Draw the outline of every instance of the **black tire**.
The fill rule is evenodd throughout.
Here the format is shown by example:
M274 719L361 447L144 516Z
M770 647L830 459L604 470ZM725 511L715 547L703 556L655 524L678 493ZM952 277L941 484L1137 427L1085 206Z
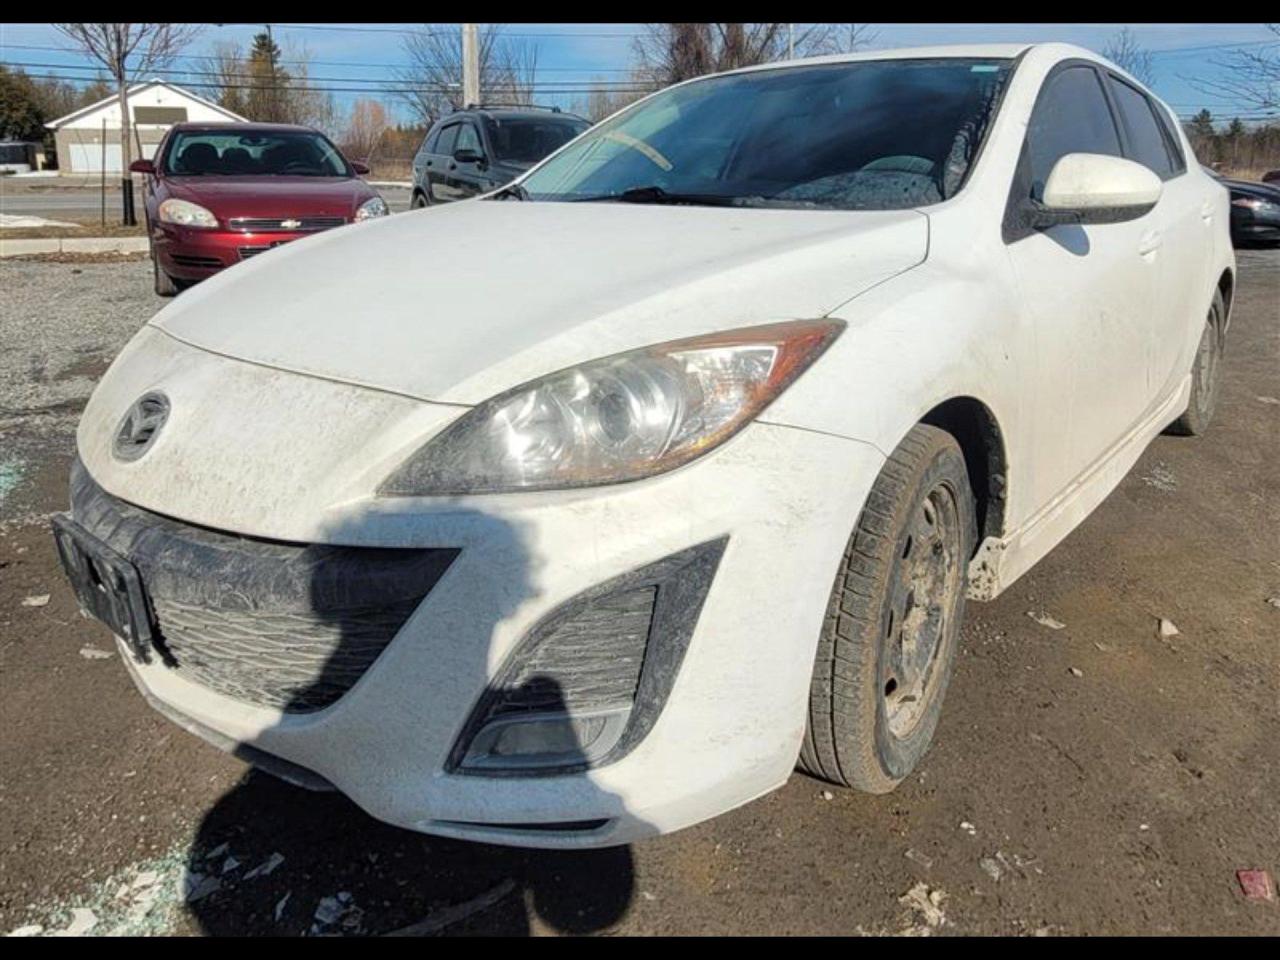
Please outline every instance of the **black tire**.
M888 793L916 767L932 740L953 666L964 610L967 566L976 544L976 514L963 453L952 435L929 425L916 425L896 448L875 482L850 539L834 585L815 660L806 730L800 757L800 769L821 779L873 793ZM900 660L902 654L915 652L909 662Z
M427 199L423 193L414 191L411 201L411 209L421 209L427 207L428 205Z
M162 297L174 297L182 288L176 280L161 268L153 250L152 255L154 285L155 293Z
M1225 346L1224 326L1226 315L1225 301L1220 291L1215 292L1191 369L1192 384L1187 410L1167 428L1166 433L1184 436L1199 436L1206 432L1211 421L1220 393L1222 360Z

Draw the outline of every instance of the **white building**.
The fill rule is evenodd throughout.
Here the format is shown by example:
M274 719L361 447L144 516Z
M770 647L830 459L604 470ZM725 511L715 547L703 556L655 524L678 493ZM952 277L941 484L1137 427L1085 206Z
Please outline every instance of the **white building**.
M120 173L122 164L120 140L121 116L118 97L114 95L46 124L55 134L59 172L65 174L98 174L105 167L108 173ZM132 158L150 157L170 126L179 122L247 122L244 118L175 84L154 79L132 86L127 94L132 124Z

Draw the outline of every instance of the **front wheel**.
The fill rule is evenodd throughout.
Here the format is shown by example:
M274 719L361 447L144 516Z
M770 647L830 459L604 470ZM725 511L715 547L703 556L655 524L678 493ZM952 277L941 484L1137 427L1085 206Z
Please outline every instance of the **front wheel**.
M1186 411L1167 428L1169 433L1186 436L1199 436L1206 432L1217 404L1220 391L1221 371L1225 336L1223 330L1226 312L1225 301L1220 291L1216 290L1192 365L1190 395Z
M411 209L421 209L427 207L428 205L425 195L415 191L411 200Z
M800 769L824 780L874 793L889 792L914 769L931 743L954 662L964 610L967 565L976 543L976 513L963 454L953 436L937 428L918 424L895 449L875 482L847 546L829 602L813 671L807 727L800 757Z

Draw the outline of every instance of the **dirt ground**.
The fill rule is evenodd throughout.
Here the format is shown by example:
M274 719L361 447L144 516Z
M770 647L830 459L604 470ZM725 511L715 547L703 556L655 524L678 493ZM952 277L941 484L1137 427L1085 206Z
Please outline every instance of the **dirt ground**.
M550 854L434 839L381 825L340 796L305 793L250 769L152 713L130 683L104 628L82 619L56 565L46 520L65 505L75 422L92 385L129 334L157 308L146 264L0 264L0 843L0 930L212 934L386 933L425 920L427 933L800 934L1280 934L1280 901L1246 901L1236 879L1240 868L1280 869L1280 599L1280 520L1280 251L1242 252L1239 290L1228 347L1225 388L1212 431L1202 439L1159 437L1115 493L1045 561L992 604L971 604L960 658L935 744L919 771L890 796L874 797L831 789L798 773L772 796L680 833L609 851ZM1176 623L1177 636L1158 638L1158 617ZM1029 612L1063 623L1054 630Z

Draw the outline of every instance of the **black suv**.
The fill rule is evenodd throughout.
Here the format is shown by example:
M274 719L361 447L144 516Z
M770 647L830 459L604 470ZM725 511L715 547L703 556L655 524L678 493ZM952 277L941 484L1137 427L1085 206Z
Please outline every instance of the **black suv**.
M482 105L453 112L435 123L428 133L413 160L413 208L463 199L493 190L507 183L589 127L589 121L553 108L514 107L508 108Z

